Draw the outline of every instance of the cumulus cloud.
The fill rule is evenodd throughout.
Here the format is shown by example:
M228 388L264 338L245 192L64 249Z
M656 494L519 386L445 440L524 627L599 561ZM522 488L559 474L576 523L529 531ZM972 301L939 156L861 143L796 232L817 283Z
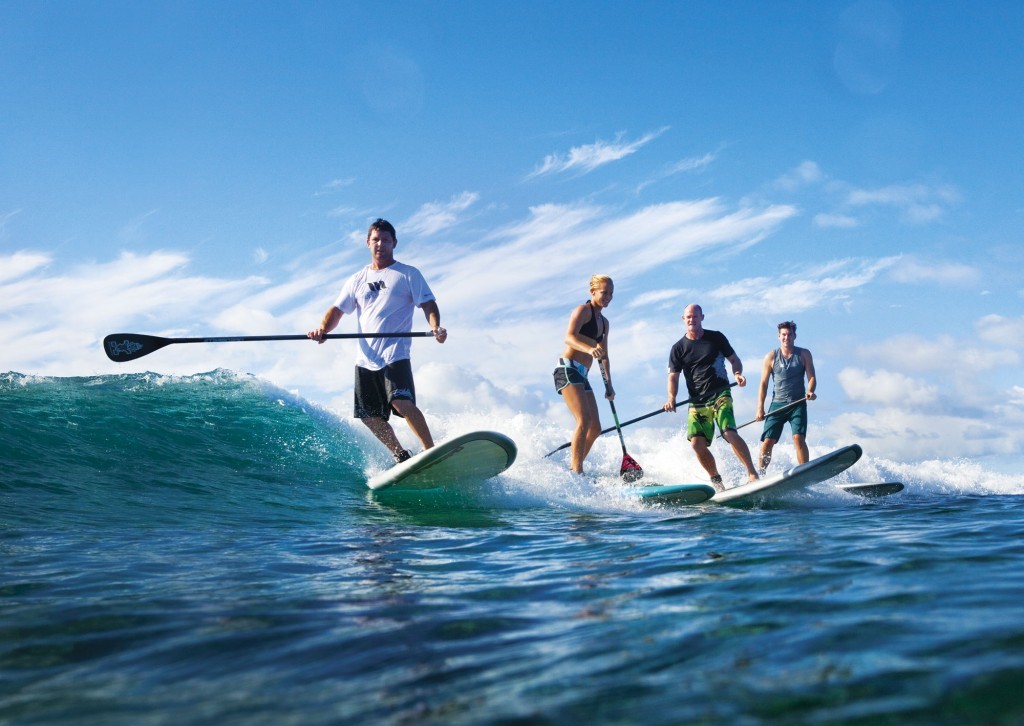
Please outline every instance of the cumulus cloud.
M997 345L1015 348L1024 348L1024 316L1013 318L995 314L991 314L983 317L977 321L976 326L979 335L983 340Z
M860 359L880 361L892 366L916 373L934 372L938 371L973 378L980 372L992 369L1007 362L1005 357L994 356L991 351L978 346L964 346L961 341L947 335L928 337L915 334L902 334L858 346L854 352ZM956 350L956 366L950 365L950 354Z
M531 178L570 171L577 171L581 173L588 173L600 167L631 155L666 131L667 126L633 141L624 141L622 132L617 135L615 141L610 142L599 140L592 144L574 147L566 154L551 154L546 156L542 164L526 178Z
M831 420L823 428L823 435L838 442L857 442L873 457L884 457L899 461L926 461L958 456L977 458L991 456L1014 455L1024 446L1024 435L1018 430L1004 428L987 421L940 413L924 413L895 407L878 409L870 413L852 412L841 414Z
M847 397L855 403L863 403L910 407L927 405L937 400L938 394L937 387L893 371L879 370L871 372L856 368L844 368L838 375L838 379Z

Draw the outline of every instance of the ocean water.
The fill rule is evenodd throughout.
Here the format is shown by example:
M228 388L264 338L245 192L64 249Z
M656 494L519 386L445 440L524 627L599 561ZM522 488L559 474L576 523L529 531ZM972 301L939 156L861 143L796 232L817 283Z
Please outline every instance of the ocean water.
M824 483L769 507L648 506L630 499L616 479L621 452L613 436L594 449L598 480L571 476L560 457L542 458L569 433L524 415L489 424L481 413L430 421L437 437L493 427L521 444L518 463L471 496L389 497L368 492L365 479L388 464L389 457L356 423L247 375L216 371L188 377L137 375L55 379L4 373L0 380L0 723L422 723L679 724L837 723L1016 724L1024 723L1024 478L988 473L971 462L938 460L914 467L866 457L841 479L903 480L906 491L883 499L858 499ZM631 427L630 450L653 478L702 481L678 432Z

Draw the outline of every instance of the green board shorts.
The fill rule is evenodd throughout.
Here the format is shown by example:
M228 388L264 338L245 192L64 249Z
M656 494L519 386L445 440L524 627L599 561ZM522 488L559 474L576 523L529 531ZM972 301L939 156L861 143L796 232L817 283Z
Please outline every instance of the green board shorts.
M716 424L721 432L736 428L731 392L727 389L721 392L713 400L697 405L691 404L688 412L687 429L687 441L696 436L703 436L710 444L714 439L714 433Z
M761 441L768 439L778 441L781 437L785 423L789 423L793 435L806 435L807 427L807 405L805 401L789 410L774 415L772 411L791 404L791 402L772 402L767 413L766 413L764 431L761 437Z

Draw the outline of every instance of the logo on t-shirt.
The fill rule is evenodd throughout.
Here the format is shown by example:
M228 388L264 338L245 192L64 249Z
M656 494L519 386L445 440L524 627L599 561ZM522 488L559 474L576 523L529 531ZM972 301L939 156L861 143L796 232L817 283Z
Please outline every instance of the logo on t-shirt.
M379 295L381 291L386 289L385 281L383 279L378 281L368 281L367 284L369 288L368 299L375 299Z

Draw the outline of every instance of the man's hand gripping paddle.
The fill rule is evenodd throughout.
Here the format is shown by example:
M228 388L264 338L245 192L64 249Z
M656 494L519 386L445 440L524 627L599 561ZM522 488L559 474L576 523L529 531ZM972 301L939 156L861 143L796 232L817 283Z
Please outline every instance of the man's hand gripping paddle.
M627 483L632 483L643 477L643 470L639 463L628 454L625 445L615 406L613 400L607 399L611 408L615 424L615 428L619 436L623 457L620 472L622 479ZM597 361L606 389L606 394L611 392L611 388L605 366L605 361L602 359Z

